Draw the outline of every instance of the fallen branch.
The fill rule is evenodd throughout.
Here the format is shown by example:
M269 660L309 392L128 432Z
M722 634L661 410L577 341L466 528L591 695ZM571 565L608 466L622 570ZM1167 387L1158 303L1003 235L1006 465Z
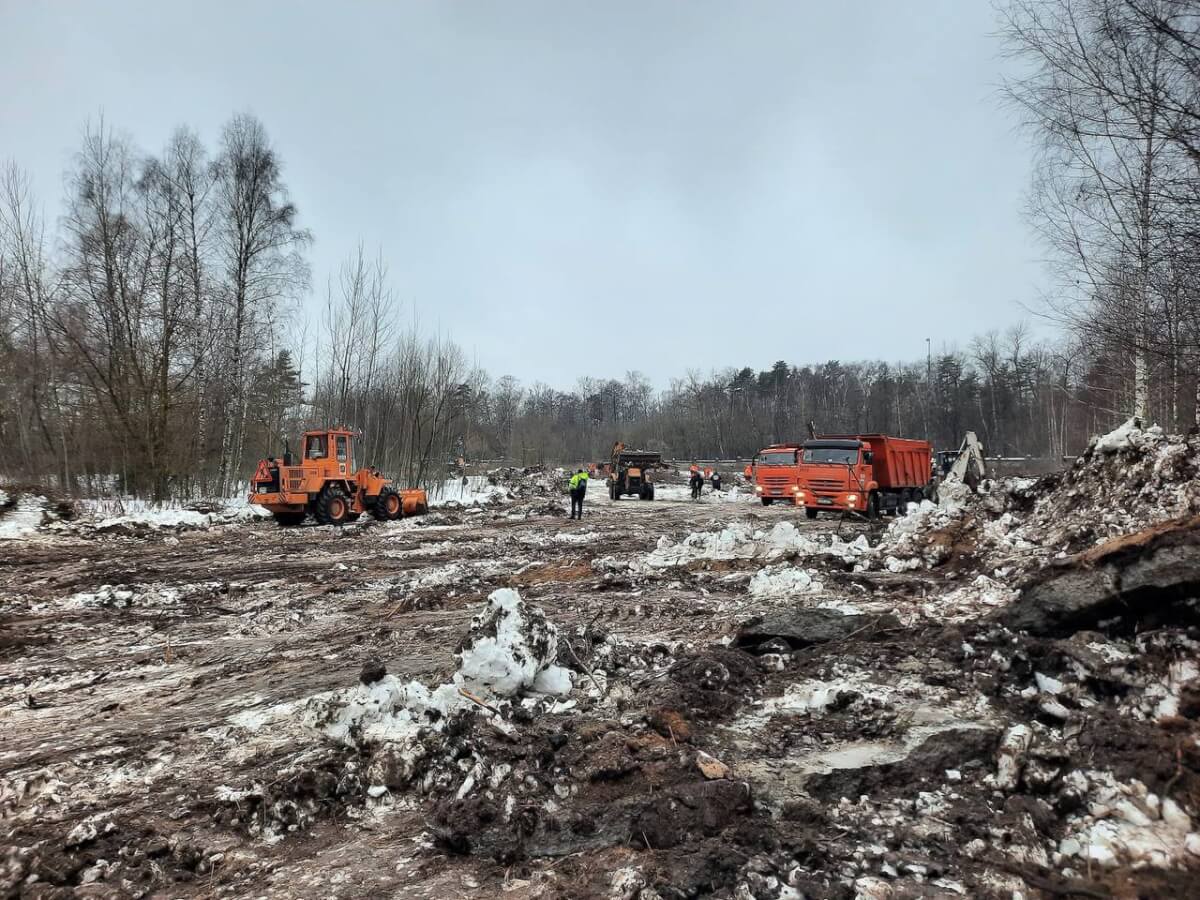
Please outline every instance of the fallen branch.
M495 715L501 715L500 711L496 708L464 688L460 687L459 692L462 696Z
M607 696L608 690L607 684L603 689L601 687L591 670L587 665L582 662L571 647L569 641L564 641L563 645L566 649L576 664L586 673L593 684L600 693L602 699Z

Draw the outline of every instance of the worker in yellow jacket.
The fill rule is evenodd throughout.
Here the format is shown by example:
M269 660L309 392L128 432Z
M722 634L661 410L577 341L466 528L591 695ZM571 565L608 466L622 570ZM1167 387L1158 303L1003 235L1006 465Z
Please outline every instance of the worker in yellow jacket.
M571 519L581 519L583 511L583 502L589 478L585 470L581 468L569 480L569 491L571 498Z

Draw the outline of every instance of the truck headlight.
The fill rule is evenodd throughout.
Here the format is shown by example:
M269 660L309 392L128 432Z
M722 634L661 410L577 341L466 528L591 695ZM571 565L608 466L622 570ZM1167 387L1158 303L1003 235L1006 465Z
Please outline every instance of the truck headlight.
M758 493L762 493L764 488L760 485L756 485L754 490Z
M847 494L847 501L851 503L856 502L858 498L858 494Z

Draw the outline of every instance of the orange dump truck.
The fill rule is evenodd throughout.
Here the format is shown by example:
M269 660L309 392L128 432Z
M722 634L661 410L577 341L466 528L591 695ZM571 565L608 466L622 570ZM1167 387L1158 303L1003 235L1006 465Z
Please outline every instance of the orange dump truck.
M910 503L934 496L934 487L931 477L931 446L927 441L898 438L880 434L822 436L803 444L798 468L799 486L795 494L797 505L804 505L808 518L816 518L821 511L855 511L876 519L882 511L902 515Z
M800 489L800 472L799 457L802 447L798 444L776 444L762 450L755 456L752 468L755 491L764 505L770 505L775 501L795 503L796 494Z

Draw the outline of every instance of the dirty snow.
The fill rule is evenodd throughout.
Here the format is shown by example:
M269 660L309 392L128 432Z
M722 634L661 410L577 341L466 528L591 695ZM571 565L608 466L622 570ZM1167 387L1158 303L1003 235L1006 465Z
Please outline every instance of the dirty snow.
M26 537L35 531L43 522L45 518L46 498L40 496L20 495L13 506L6 511L0 509L0 539L13 539ZM0 501L0 506L9 501L6 494Z

